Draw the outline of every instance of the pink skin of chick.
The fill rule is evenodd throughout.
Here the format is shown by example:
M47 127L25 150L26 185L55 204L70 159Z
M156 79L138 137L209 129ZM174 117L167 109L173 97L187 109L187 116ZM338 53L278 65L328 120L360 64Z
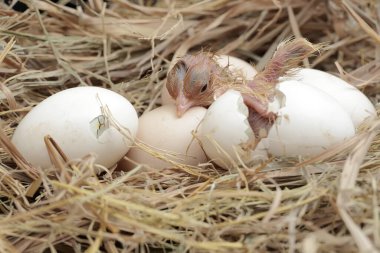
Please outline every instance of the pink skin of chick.
M275 87L280 77L290 75L294 72L290 71L295 68L306 58L320 49L321 45L314 45L302 38L285 41L279 45L271 60L269 61L264 70L258 73L253 80L248 80L233 86L229 85L235 80L231 75L230 72L218 65L211 54L201 53L194 55L187 55L180 59L168 73L166 86L170 94L176 101L177 113L179 117L185 113L190 108L194 106L201 106L208 107L219 96L230 88L242 88L242 93L244 101L250 112L249 117L250 124L257 137L264 137L259 133L263 129L267 131L272 125L277 116L273 113L268 111L268 103L273 100L276 93Z

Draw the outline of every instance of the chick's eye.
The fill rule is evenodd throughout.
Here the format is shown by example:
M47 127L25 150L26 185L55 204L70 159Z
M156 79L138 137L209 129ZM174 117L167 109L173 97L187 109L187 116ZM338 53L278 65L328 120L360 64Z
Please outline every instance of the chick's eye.
M200 92L203 93L207 90L208 86L208 84L206 83L204 84L203 85Z

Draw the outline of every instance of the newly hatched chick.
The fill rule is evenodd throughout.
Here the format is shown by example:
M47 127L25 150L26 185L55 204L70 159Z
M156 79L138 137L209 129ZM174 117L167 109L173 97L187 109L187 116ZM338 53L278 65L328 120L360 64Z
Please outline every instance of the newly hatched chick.
M166 86L170 95L176 100L177 112L178 116L182 116L188 109L194 106L209 106L214 100L214 96L215 92L213 88L220 87L220 83L228 79L230 75L213 60L212 56L206 53L200 53L195 55L187 55L181 58L174 66L168 74Z
M301 61L317 51L320 47L312 44L305 39L301 38L286 41L280 44L277 49L272 58L268 63L263 71L258 73L253 80L249 80L240 82L233 78L232 74L225 68L220 67L210 54L206 53L201 53L194 55L187 55L178 61L168 74L166 85L170 95L176 100L177 113L180 117L185 111L194 106L209 106L219 96L229 89L235 89L241 92L245 103L249 110L249 115L248 120L258 140L265 137L269 129L272 125L276 117L274 113L268 111L268 104L273 100L276 93L275 87L280 77L292 74L290 70L296 68Z

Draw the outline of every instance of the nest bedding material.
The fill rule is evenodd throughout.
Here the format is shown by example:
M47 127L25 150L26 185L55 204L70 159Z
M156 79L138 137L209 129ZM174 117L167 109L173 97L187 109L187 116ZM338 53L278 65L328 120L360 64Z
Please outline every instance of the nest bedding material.
M380 250L380 140L378 135L380 121L376 119L364 125L355 138L320 155L309 160L276 158L255 167L238 165L227 172L209 164L192 167L179 164L164 170L157 170L139 165L128 171L100 168L91 156L65 165L58 162L55 168L44 170L32 167L8 142L17 124L30 109L50 95L67 88L85 85L102 86L120 93L131 101L140 114L160 105L160 96L171 61L188 52L204 50L237 56L254 64L257 69L262 69L280 42L290 36L306 38L314 43L327 43L325 50L319 55L304 62L305 66L316 68L337 74L366 93L374 104L378 106L380 75L380 5L375 1L344 0L340 1L273 1L269 0L251 1L234 0L192 1L112 1L92 0L69 7L61 3L35 0L23 2L30 8L20 13L2 3L0 9L0 88L2 129L0 133L0 248L1 252L207 252L218 251L241 252L376 252ZM50 143L49 150L54 153L56 148Z

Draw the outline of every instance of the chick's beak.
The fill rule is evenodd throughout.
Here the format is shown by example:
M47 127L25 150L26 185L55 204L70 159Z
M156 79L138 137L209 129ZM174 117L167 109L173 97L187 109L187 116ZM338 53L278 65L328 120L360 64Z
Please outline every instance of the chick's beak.
M184 96L183 95L179 95L176 100L177 116L180 117L189 109L193 106L193 102Z

